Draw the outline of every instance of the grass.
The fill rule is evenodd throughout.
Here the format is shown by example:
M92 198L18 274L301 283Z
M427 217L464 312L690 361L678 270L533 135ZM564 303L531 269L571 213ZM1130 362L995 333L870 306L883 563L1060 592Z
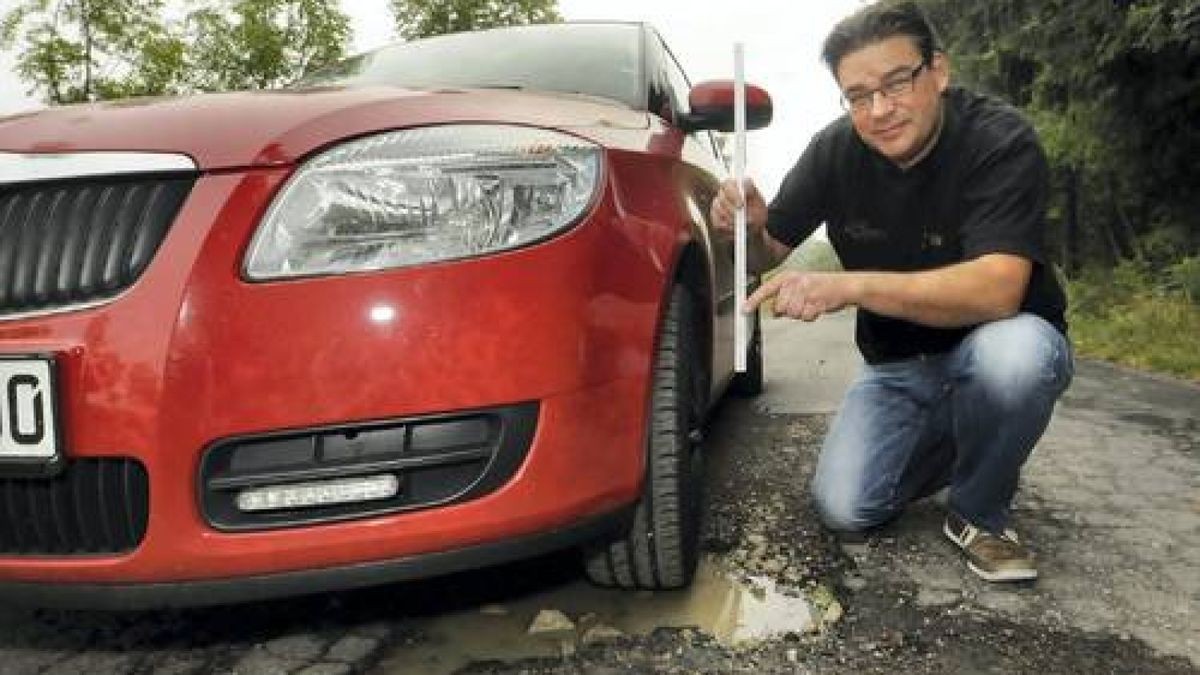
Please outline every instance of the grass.
M1200 277L1196 269L1197 258L1192 257L1174 265L1127 261L1111 269L1091 269L1068 285L1070 302L1068 316L1072 339L1078 354L1200 382Z
M1107 301L1077 302L1077 298L1092 298L1095 293L1074 282L1071 286L1072 305L1068 317L1072 341L1078 355L1108 361L1200 382L1200 308L1181 295L1165 294L1143 291Z

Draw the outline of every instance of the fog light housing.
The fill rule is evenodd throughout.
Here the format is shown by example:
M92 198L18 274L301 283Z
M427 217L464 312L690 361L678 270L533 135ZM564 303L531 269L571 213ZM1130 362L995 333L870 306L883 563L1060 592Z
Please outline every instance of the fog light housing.
M395 474L380 474L369 476L344 478L258 487L244 490L237 495L236 502L238 509L244 512L257 512L331 505L388 499L393 497L399 492L399 482Z

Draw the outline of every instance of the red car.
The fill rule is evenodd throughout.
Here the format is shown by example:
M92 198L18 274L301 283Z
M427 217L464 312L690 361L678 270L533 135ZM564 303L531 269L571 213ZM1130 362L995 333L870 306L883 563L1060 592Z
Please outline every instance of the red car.
M701 427L705 414L730 385L752 394L762 387L760 336L754 329L747 372L733 376L733 242L710 235L706 214L723 169L711 131L731 126L732 84L716 82L692 87L656 32L643 24L588 24L525 27L454 35L393 46L346 61L288 90L77 105L0 118L0 598L42 605L135 608L226 603L429 576L578 545L594 582L633 588L670 588L688 584L696 561ZM767 124L771 103L763 90L750 87L748 113L751 127Z

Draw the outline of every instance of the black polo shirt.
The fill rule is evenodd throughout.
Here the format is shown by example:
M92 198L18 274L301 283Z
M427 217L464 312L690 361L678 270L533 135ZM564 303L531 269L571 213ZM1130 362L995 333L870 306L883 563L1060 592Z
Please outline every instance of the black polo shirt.
M945 116L937 143L929 155L905 171L863 143L845 115L818 133L785 179L769 208L767 230L776 240L795 248L824 221L832 244L847 270L902 271L928 270L994 253L1016 254L1033 261L1033 272L1020 309L1041 316L1066 334L1064 294L1048 262L1044 242L1044 216L1048 191L1048 166L1034 130L1016 109L999 101L953 87L944 94ZM876 363L951 350L972 328L934 328L860 309L856 329L857 344L867 362Z

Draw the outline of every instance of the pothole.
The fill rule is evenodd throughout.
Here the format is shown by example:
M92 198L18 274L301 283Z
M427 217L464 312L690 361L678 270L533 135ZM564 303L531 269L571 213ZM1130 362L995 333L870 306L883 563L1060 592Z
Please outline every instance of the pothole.
M634 592L597 588L581 580L501 605L491 605L418 621L412 626L423 638L416 644L397 645L381 660L377 673L451 673L477 661L504 661L563 655L593 641L616 639L621 635L647 635L658 628L695 628L727 646L737 646L789 632L801 633L816 630L826 613L820 598L795 597L781 592L769 578L738 579L712 558L702 558L691 588L668 592ZM530 626L543 610L559 611L568 622L537 635L529 634Z

